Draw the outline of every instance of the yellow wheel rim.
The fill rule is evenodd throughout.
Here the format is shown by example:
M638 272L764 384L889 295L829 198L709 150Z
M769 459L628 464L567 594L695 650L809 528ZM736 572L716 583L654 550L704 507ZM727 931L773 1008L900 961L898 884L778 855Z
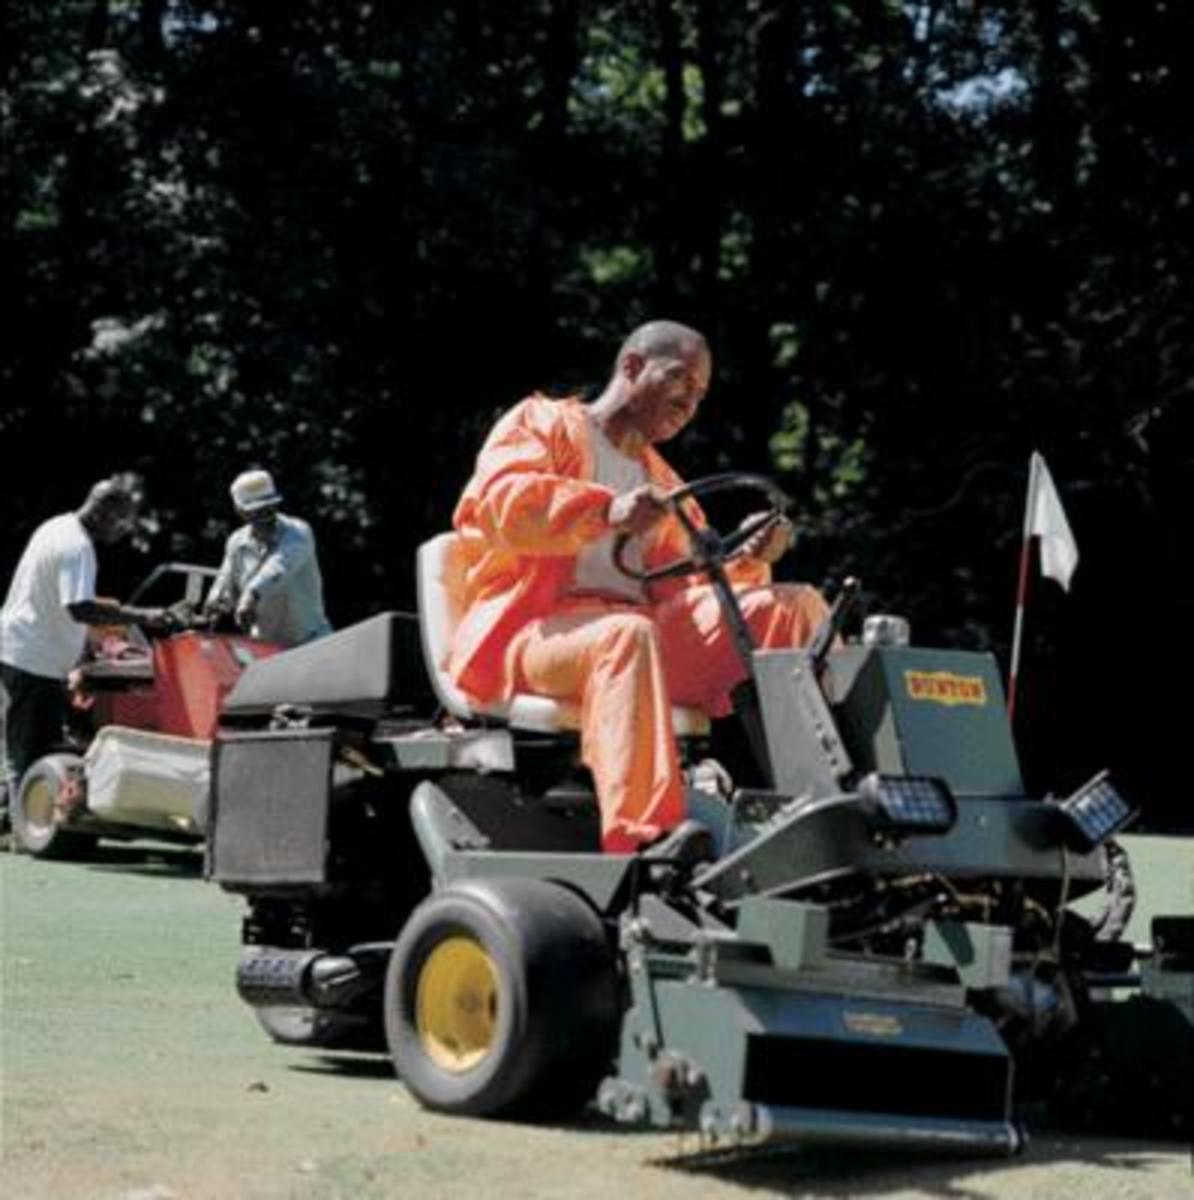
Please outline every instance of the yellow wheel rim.
M30 832L40 836L53 830L56 824L55 815L56 790L44 778L36 778L27 786L22 797L22 804L25 823Z
M469 936L453 936L438 944L425 962L419 975L416 998L416 1026L424 1051L439 1068L454 1073L468 1072L483 1061L493 1048L498 1010L498 976L494 962L483 946Z

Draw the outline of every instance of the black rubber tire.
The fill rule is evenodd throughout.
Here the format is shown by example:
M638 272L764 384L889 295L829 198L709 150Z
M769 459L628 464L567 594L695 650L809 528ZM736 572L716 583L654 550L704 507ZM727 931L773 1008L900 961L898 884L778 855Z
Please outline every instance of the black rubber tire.
M17 848L37 858L63 860L88 858L94 851L97 838L93 835L69 831L45 815L46 805L52 803L63 789L70 785L72 776L83 771L82 759L73 754L56 753L47 755L33 763L26 772L11 806L11 819L14 841Z
M530 879L469 880L429 897L409 918L390 958L385 991L386 1033L395 1068L407 1087L425 1107L459 1115L559 1119L571 1115L592 1098L615 1053L620 1020L617 980L613 955L601 920L585 901L561 885ZM462 1070L447 1069L433 1058L418 1027L417 1008L421 974L436 948L457 937L479 945L493 971L496 997L492 1041L478 1063Z
M306 1006L256 1006L254 1013L259 1023L274 1042L285 1045L327 1049L356 1050L385 1053L387 1046L380 1019L373 1020L364 1014L332 1012Z

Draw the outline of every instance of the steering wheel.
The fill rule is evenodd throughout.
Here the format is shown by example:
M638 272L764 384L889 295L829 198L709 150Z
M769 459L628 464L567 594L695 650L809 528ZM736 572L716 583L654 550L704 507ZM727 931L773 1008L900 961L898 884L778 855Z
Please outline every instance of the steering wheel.
M767 477L741 472L727 472L699 478L670 492L664 501L681 523L690 539L690 554L649 570L638 570L623 559L632 534L621 533L615 539L612 552L613 561L618 570L628 577L644 584L701 571L716 571L759 531L778 522L793 505L792 499ZM688 499L731 490L751 490L763 494L767 510L732 532L724 535L711 526L698 524L683 502Z

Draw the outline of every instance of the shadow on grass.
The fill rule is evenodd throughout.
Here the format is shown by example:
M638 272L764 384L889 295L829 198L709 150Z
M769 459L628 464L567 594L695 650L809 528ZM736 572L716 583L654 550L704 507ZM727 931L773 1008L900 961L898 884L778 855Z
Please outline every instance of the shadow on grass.
M102 872L114 872L151 875L164 878L196 879L202 875L204 858L202 846L146 842L129 843L101 841L91 847L86 847L63 858L43 858L35 860L65 867L74 866ZM10 832L0 835L0 853L9 853L16 857L24 857L26 852L16 845Z
M1121 1182L1123 1172L1145 1172L1159 1160L1169 1160L1181 1147L1155 1142L1128 1142L1121 1139L1047 1136L1034 1139L1020 1157L1006 1158L933 1157L909 1152L852 1149L848 1151L789 1146L742 1152L684 1152L653 1159L649 1166L679 1176L716 1179L723 1183L779 1196L880 1197L912 1192L952 1200L988 1200L995 1184L987 1177L1031 1168L1037 1171L1075 1162L1116 1172Z
M113 843L100 841L81 864L95 871L150 875L159 878L196 879L202 876L204 857L201 846L183 846L149 843Z
M384 1051L362 1051L358 1052L317 1053L309 1055L301 1061L290 1064L289 1069L299 1073L344 1076L359 1078L373 1078L394 1082L396 1078L393 1063Z
M1191 1178L1194 1183L1194 1149L1178 1141L1140 1140L1053 1129L1031 1132L1026 1150L1018 1156L970 1156L895 1149L840 1149L785 1143L739 1149L711 1149L694 1133L669 1133L652 1127L621 1125L591 1106L570 1119L499 1122L523 1129L532 1124L547 1131L604 1137L669 1139L672 1149L644 1160L644 1167L677 1177L706 1178L746 1190L793 1197L881 1197L914 1192L947 1200L989 1200L994 1184L985 1177L1075 1163L1116 1172L1146 1172L1160 1161L1189 1153ZM384 1052L337 1052L311 1051L289 1066L297 1072L377 1080L392 1085L398 1081L392 1062Z

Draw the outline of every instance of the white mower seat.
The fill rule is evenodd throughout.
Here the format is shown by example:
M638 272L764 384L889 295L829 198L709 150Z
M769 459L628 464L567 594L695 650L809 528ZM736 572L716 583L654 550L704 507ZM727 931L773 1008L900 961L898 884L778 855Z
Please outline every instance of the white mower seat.
M581 725L578 705L534 694L516 694L509 703L479 706L465 696L454 684L447 669L454 634L461 616L458 598L464 593L464 563L459 535L449 531L421 544L417 553L417 593L423 653L430 679L439 701L448 712L461 719L497 718L516 728L545 733L576 731ZM672 706L673 728L678 737L695 737L709 733L709 717L700 709Z

